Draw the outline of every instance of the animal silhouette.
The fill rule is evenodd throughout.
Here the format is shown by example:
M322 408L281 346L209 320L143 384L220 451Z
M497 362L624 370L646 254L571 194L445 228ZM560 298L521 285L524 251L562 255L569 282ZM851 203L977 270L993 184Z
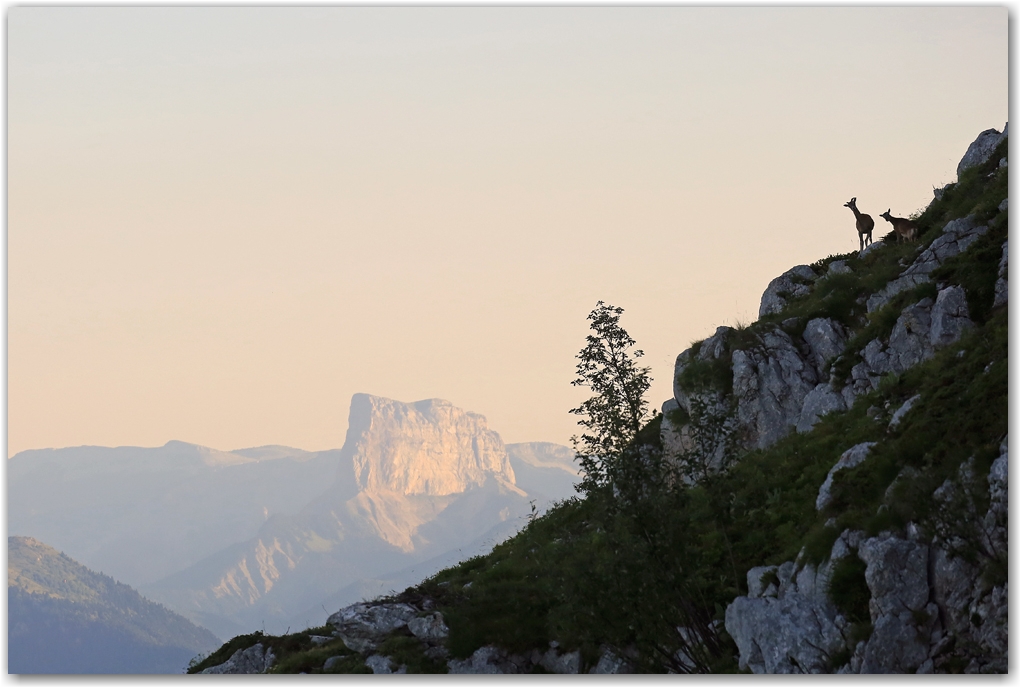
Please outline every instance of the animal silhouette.
M870 215L864 214L859 211L856 205L856 197L853 197L850 201L844 204L844 206L850 208L853 212L856 218L856 227L859 234L860 244L860 251L864 251L865 245L872 244L872 233L874 226L874 221Z
M916 240L918 232L918 227L914 222L908 219L891 216L891 208L884 213L881 216L893 225L893 230L897 235L898 241L912 241Z

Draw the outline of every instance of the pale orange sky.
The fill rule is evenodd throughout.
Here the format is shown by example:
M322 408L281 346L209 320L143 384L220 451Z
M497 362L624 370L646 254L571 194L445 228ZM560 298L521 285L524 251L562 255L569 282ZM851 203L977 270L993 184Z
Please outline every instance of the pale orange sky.
M505 441L569 441L585 391L570 386L591 308L601 299L626 309L622 323L645 351L655 381L648 399L655 408L670 396L675 355L719 325L756 319L760 296L770 279L791 266L857 248L853 216L842 204L855 195L863 212L906 216L928 204L933 187L955 180L956 163L980 130L1002 127L1009 115L1006 7L800 8L540 7L360 8L16 7L8 10L8 451L87 444L156 446L174 439L225 449L278 443L313 450L343 445L350 396L360 391L408 401L439 397L486 416Z

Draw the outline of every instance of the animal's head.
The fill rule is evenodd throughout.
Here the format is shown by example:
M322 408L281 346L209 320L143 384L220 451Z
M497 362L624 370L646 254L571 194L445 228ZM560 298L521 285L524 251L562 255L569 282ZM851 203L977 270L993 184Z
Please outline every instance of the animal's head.
M844 207L847 207L853 210L856 210L856 197L853 197L850 201L844 204Z
M882 217L887 220L887 221L892 222L891 211L891 207L890 209L880 215Z

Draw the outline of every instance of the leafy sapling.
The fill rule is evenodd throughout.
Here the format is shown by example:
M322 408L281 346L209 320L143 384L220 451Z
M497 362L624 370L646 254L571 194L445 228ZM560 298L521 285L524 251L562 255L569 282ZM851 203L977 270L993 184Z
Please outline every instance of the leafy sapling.
M595 394L570 412L581 417L577 423L585 429L580 437L574 436L571 440L584 475L577 487L578 492L588 493L611 484L613 470L627 451L648 415L647 402L643 396L651 384L650 367L640 367L636 361L645 354L641 349L632 350L636 343L619 323L623 309L599 301L588 317L592 331L587 337L587 344L577 356L577 377L571 385L589 387Z

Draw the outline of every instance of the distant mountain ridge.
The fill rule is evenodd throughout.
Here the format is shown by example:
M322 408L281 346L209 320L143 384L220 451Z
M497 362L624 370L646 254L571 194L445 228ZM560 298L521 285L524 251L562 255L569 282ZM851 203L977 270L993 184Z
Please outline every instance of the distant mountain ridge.
M516 460L540 484L542 472L559 479L550 481L552 495L532 495L517 487L510 452L483 417L438 398L406 403L366 394L353 395L347 433L333 484L294 515L270 518L252 539L234 546L165 579L143 587L146 592L223 635L254 627L285 629L296 613L321 606L321 600L352 590L405 579L392 571L415 569L426 575L417 564L460 550L465 558L478 553L521 528L534 500L538 507L573 494L572 481L565 494L563 454L544 448L515 448L514 454L527 456L535 465ZM540 455L554 467L541 467ZM321 618L301 619L321 623L325 614Z
M532 510L573 495L577 474L570 448L548 443L505 445L483 417L440 399L404 403L367 394L352 397L347 437L343 449L315 452L274 445L223 452L174 440L159 448L87 447L20 452L8 462L9 532L47 539L87 564L126 581L199 624L225 636L262 628L283 630L298 617L318 623L325 618L310 618L308 609L321 609L321 600L391 584L410 584L441 567L483 552L519 529Z
M220 640L208 631L138 594L135 590L104 575L91 571L60 552L32 538L8 537L8 672L17 674L110 673L183 673L190 659L217 646Z
M340 451L309 452L285 447L260 447L227 452L172 440L162 447L83 447L24 451L8 460L8 534L32 536L45 541L83 563L139 587L191 565L240 540L247 539L274 514L297 512L334 480Z

